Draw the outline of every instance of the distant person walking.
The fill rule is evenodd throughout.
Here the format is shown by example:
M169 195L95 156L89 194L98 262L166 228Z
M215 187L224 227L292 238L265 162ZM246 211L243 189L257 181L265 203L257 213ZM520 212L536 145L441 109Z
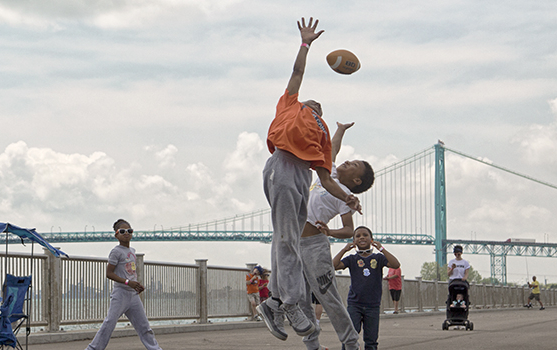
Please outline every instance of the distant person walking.
M535 299L539 302L540 306L540 310L544 310L545 308L542 303L540 298L540 294L539 281L538 282L536 276L531 277L533 281L532 283L528 283L529 288L532 288L531 294L529 295L528 300L526 305L524 305L525 307L532 308L531 300Z
M462 258L463 251L463 247L459 245L456 245L453 250L455 258L449 261L448 266L448 271L449 283L455 280L459 280L467 282L470 267L470 265L468 261Z
M162 350L155 338L153 330L151 329L141 301L139 295L145 288L137 281L136 258L135 249L130 247L130 242L132 238L133 230L128 222L122 219L118 219L114 224L115 236L121 244L112 249L109 255L106 273L107 278L115 282L111 297L108 313L101 327L86 350L102 350L106 349L111 337L113 331L119 318L124 314L130 320L146 349L151 350Z
M400 267L398 268L389 268L388 274L384 279L388 281L390 294L393 301L394 307L394 314L399 314L399 303L401 295L402 285L401 271Z

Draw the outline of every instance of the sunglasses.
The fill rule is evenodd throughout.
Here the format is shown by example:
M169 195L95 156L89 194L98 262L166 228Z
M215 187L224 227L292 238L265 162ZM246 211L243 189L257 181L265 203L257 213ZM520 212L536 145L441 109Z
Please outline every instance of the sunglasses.
M134 230L130 228L128 229L121 229L117 230L117 233L122 234L123 234L127 233L132 234Z

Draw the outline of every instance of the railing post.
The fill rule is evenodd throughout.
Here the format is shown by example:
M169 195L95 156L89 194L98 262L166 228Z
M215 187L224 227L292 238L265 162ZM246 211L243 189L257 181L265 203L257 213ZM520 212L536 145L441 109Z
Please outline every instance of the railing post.
M418 289L417 287L418 293L417 299L418 303L418 312L423 312L423 308L422 291L422 277L420 276L418 277L416 277L416 278L418 282Z
M401 297L399 303L399 309L401 313L404 313L405 311L404 304L405 306L404 302L405 288L404 275L401 275Z
M435 282L435 302L434 311L439 311L439 283L438 279L435 279L434 284Z
M197 276L198 292L199 318L199 323L204 324L208 323L208 289L207 266L207 259L195 259L197 266L198 264Z
M61 304L61 292L60 288L61 284L61 260L57 258L45 248L43 248L44 254L47 256L45 272L47 273L43 276L47 281L45 285L46 286L45 290L49 296L49 299L42 299L48 301L44 304L47 304L46 320L48 324L47 329L48 332L58 332L60 328L61 314L62 305Z
M144 253L136 253L136 271L138 280L143 286L145 281L143 280L144 274ZM139 296L144 306L145 304L145 299L144 301L145 293L140 293Z

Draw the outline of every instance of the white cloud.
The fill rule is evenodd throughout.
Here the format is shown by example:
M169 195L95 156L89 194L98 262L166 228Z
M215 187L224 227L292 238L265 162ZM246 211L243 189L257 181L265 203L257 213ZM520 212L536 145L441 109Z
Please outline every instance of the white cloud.
M103 0L90 1L86 0L53 0L46 2L8 1L0 1L0 19L12 25L28 25L38 27L48 27L58 29L70 24L74 21L83 21L102 28L136 28L154 25L161 21L174 21L183 20L194 21L206 16L225 11L243 0L221 0L213 1L191 0L145 0L141 1L125 0L117 0L113 1Z
M512 138L512 143L519 146L519 150L525 163L542 167L549 167L554 170L554 167L557 162L557 98L548 102L555 118L554 122L545 125L539 124L532 124L524 128Z
M262 171L265 158L269 154L266 145L259 135L255 133L242 132L238 137L236 148L227 158L225 161L224 166L227 172L225 177L227 182L232 185L239 181L246 180L250 182L255 177L254 175L260 175Z

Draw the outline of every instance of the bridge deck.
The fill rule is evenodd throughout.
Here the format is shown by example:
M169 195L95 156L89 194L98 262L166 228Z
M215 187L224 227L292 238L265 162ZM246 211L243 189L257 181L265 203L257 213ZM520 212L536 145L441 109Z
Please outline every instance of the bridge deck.
M554 331L557 318L557 308L553 307L542 311L535 308L530 310L518 308L512 309L471 311L469 319L474 323L474 331L457 330L441 331L441 325L446 315L440 312L404 315L385 315L381 317L379 345L381 349L420 350L428 350L456 348L477 349L518 349L522 348L555 349ZM157 339L164 350L210 350L279 349L305 349L300 337L296 336L291 329L287 329L289 336L288 340L283 342L273 337L261 323L261 327L172 334L158 334ZM60 343L29 345L30 350L46 350L85 349L89 340ZM143 350L144 348L136 335L135 337L113 338L107 349ZM331 324L325 320L320 338L321 342L331 350L337 350L341 347Z

